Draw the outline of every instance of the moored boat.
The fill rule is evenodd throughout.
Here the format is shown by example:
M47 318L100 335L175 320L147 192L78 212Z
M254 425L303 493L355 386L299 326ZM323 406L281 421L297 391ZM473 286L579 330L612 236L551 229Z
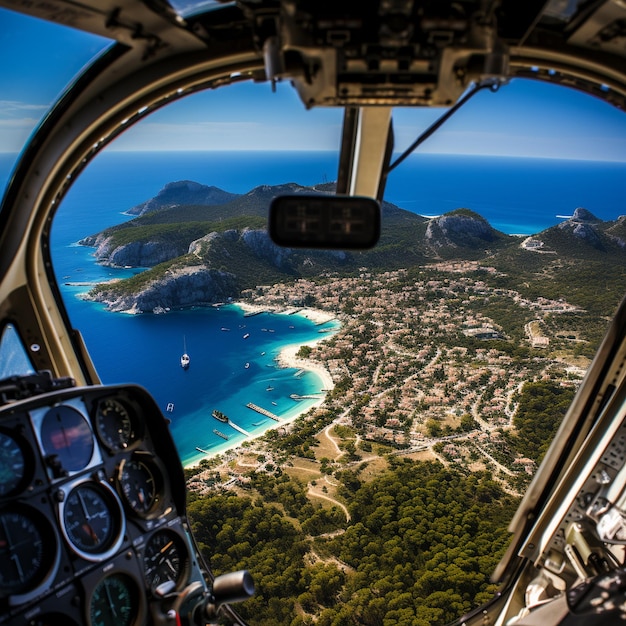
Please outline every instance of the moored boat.
M180 358L180 363L182 368L186 370L189 367L190 363L190 358L188 352L187 354L186 345L186 341L184 337L184 348L182 356Z
M229 418L223 413L221 411L217 410L213 410L212 413L212 417L224 423L228 423Z

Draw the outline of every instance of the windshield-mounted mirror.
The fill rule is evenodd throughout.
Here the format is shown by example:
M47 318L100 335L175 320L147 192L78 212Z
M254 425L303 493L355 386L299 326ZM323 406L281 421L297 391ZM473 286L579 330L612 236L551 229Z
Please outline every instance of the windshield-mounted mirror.
M364 197L308 195L299 194L287 196L277 196L270 205L268 230L271 238L277 245L294 248L342 249L370 249L377 243L380 235L380 205L375 199Z

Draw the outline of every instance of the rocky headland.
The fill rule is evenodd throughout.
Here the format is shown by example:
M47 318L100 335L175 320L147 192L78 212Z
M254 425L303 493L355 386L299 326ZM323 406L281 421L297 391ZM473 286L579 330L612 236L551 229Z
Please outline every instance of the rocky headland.
M93 248L98 263L114 267L148 268L132 278L96 286L84 298L106 303L109 310L142 313L216 303L238 298L242 290L265 284L335 273L350 273L364 267L374 270L395 269L454 259L479 260L519 248L519 239L496 230L482 216L466 208L428 219L385 202L382 206L382 230L379 245L371 251L357 252L298 250L279 247L270 239L265 226L270 199L281 193L329 193L329 186L305 187L292 183L275 186L264 185L240 195L188 181L167 184L154 198L128 210L138 218L84 238L79 243ZM606 223L583 208L577 208L571 218L523 241L524 252L540 251L563 257L583 258L616 257L623 261L626 254L626 216Z

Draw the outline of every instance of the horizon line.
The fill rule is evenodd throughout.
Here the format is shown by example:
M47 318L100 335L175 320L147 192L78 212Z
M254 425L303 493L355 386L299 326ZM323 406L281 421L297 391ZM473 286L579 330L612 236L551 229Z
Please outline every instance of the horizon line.
M150 148L140 149L108 149L104 148L93 156L97 156L103 152L119 154L141 154L148 153L152 154L191 153L264 153L333 153L340 154L336 148L328 149L301 149L297 148L273 149L260 148L240 149L199 149L195 148L183 149L154 149ZM418 156L477 157L515 159L551 160L562 161L593 162L604 163L617 163L626 164L626 157L620 158L577 157L562 155L558 156L488 153L421 151L408 156ZM24 151L4 151L0 148L0 156L11 155L20 156ZM393 155L401 155L404 151L393 151Z

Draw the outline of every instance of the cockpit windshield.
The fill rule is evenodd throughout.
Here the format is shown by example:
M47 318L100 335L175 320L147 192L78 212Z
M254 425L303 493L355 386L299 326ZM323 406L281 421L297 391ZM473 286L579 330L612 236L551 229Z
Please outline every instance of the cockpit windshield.
M64 313L81 338L102 384L137 383L148 390L167 419L186 478L189 519L200 550L216 575L239 569L251 571L258 593L237 609L250 625L445 624L489 600L497 589L489 576L509 545L507 526L586 373L626 287L623 183L626 172L626 115L583 93L517 78L497 89L482 91L388 175L381 204L382 234L377 248L360 252L280 248L267 236L267 205L276 194L327 194L336 192L344 114L342 107L305 108L291 84L245 81L188 95L156 110L111 141L82 169L54 212L50 234L44 233ZM408 107L393 109L394 161L446 110ZM0 343L1 376L34 372L21 339L6 325ZM48 105L53 88L36 97L18 80L8 98L13 111ZM88 36L75 43L88 57L105 46L102 39ZM7 146L18 142L9 126L16 114L4 109Z

